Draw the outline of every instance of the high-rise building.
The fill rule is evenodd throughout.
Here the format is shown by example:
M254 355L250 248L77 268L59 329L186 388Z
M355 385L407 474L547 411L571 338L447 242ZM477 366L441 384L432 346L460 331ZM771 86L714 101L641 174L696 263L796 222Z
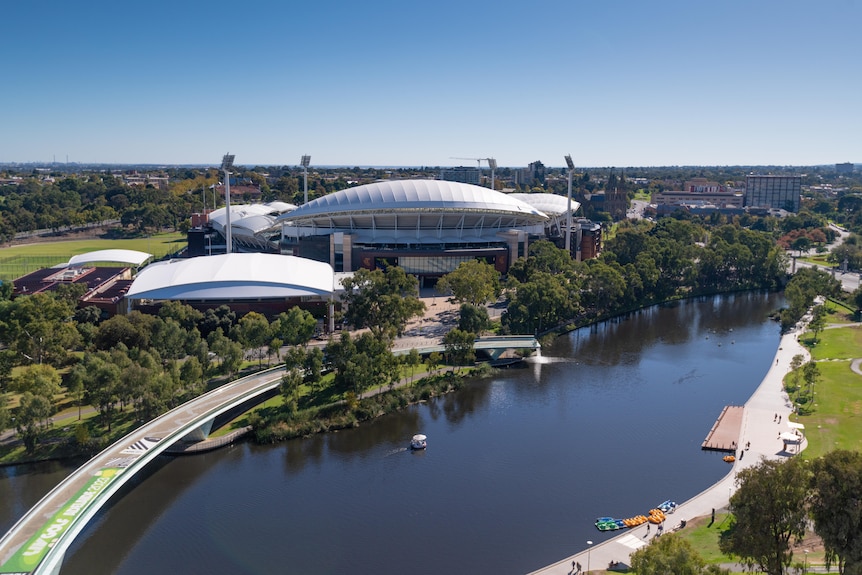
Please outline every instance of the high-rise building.
M844 163L837 163L835 166L837 173L853 173L855 165L851 162L846 162Z
M792 212L797 212L800 206L801 188L801 176L755 175L749 175L746 179L746 207L755 207L783 209Z

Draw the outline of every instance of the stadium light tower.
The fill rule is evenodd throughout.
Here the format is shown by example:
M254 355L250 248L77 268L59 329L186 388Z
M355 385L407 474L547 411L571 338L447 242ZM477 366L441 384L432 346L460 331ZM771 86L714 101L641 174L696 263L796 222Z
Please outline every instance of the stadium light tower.
M301 159L301 166L303 167L304 183L304 204L308 204L307 179L307 169L310 163L310 155L303 155Z
M495 191L495 171L497 167L497 161L493 158L487 158L488 163L491 171L491 189Z
M225 224L226 253L230 254L232 250L232 238L230 214L230 178L231 170L233 167L235 156L230 154L225 154L220 168L224 172L225 178L226 226Z
M572 218L572 185L574 166L571 155L566 155L565 159L568 169L568 183L567 206L567 228L565 240L565 249L571 256L571 240Z

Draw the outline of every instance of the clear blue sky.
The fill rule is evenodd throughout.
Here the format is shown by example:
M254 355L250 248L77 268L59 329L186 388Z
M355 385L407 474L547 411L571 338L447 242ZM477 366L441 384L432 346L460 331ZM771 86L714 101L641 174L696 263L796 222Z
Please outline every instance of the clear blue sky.
M153 0L148 2L28 0L4 3L1 43L3 88L0 92L0 162L59 161L115 163L217 163L225 152L235 153L237 164L297 165L302 154L312 155L312 165L476 165L450 157L495 157L501 166L524 166L533 160L560 167L569 153L577 166L734 165L808 165L862 160L862 0L721 0L589 0L437 0L433 2L316 0L292 1Z

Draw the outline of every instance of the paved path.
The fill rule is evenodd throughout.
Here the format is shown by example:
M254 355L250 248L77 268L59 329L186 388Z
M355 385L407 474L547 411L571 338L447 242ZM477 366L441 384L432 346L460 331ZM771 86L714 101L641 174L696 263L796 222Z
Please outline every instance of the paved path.
M792 404L783 389L783 377L790 372L790 363L795 355L800 354L809 359L808 351L797 341L797 335L800 331L795 330L782 337L772 365L764 379L745 405L739 441L741 447L750 441L750 449L737 459L726 476L693 498L681 504L674 513L668 516L666 530L670 531L683 520L709 515L713 509L720 509L728 505L730 496L735 489L735 477L740 470L758 463L762 457L770 459L784 459L794 454L784 451L784 443L778 437L779 432L790 431L786 423L792 409ZM601 571L607 569L611 561L628 564L631 553L648 542L656 533L655 525L647 533L647 525L623 531L618 536L580 551L553 564L531 573L531 575L568 575L572 573L572 561L580 563L583 570ZM804 449L807 444L804 440L798 450ZM781 423L775 422L776 415L781 416ZM647 506L660 502L645 502ZM597 531L596 538L602 537Z

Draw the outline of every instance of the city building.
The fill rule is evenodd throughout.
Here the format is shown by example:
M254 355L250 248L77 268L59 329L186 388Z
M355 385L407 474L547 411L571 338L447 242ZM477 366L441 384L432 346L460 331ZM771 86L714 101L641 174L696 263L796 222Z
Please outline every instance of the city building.
M440 175L440 179L445 181L458 182L476 185L480 185L480 178L481 176L479 168L463 167L453 167L449 168L442 168Z
M855 167L852 162L847 162L843 163L839 163L835 164L835 168L837 173L852 173Z
M801 190L801 176L757 175L749 175L746 179L746 185L745 206L751 208L770 208L783 209L790 212L798 212L800 206Z

